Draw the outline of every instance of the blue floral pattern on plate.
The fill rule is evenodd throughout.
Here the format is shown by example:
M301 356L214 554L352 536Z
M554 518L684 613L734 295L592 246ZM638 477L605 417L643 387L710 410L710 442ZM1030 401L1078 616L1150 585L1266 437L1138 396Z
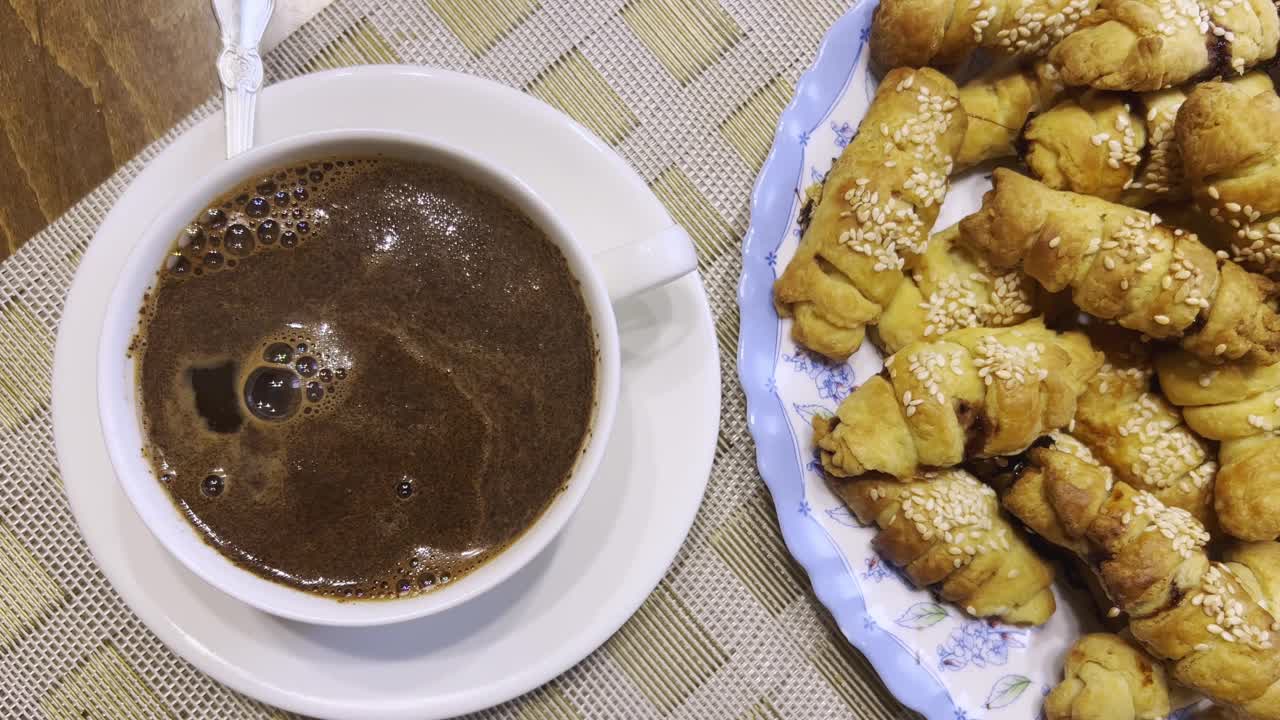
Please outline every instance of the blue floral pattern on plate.
M952 631L946 642L937 648L939 670L945 671L958 671L968 667L983 668L990 666L1003 666L1008 663L1010 648L1025 648L1027 631L1003 626L983 620L969 620Z
M972 618L959 609L913 587L871 549L874 529L863 527L828 488L812 445L811 419L831 414L855 386L881 369L882 359L869 342L846 363L833 363L799 348L791 341L789 322L779 318L772 303L771 284L794 254L802 233L797 220L806 187L821 180L853 135L875 92L876 80L868 71L866 47L873 3L855 6L829 30L813 65L799 81L794 98L781 116L774 144L753 192L751 222L744 244L744 268L740 287L741 329L739 369L760 471L775 501L787 548L810 575L816 596L829 608L846 637L866 655L898 699L930 718L944 720L1030 720L1040 717L1043 694L1058 681L1066 649L1081 633L1095 630L1089 601L1075 591L1058 592L1059 610L1046 626L1028 630ZM990 182L981 173L974 173L954 183L937 226L946 227L977 207Z

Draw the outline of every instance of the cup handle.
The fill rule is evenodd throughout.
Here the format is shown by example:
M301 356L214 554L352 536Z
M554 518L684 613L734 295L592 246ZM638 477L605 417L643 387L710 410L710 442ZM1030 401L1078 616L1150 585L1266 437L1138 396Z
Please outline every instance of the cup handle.
M616 303L639 293L673 281L693 271L697 265L697 256L692 239L680 225L672 225L648 237L593 255L593 263L603 279L612 303Z

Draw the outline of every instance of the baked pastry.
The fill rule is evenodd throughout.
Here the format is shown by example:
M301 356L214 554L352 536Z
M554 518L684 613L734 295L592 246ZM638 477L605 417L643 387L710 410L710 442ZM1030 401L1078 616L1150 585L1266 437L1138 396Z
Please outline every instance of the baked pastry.
M1222 261L1194 235L1161 224L1158 216L1088 196L1057 190L1007 169L997 168L994 174L994 189L985 196L981 210L960 222L963 241L999 269L1021 268L1051 293L1069 289L1076 305L1083 311L1155 339L1177 341L1188 351L1213 362L1245 357L1256 362L1280 361L1280 316L1263 302L1276 288L1266 277L1250 273L1229 261Z
M1073 438L1089 448L1097 463L1109 468L1114 477L1137 489L1149 492L1167 505L1184 509L1212 531L1217 526L1213 504L1214 481L1218 468L1216 457L1208 443L1184 424L1180 410L1152 388L1153 369L1144 344L1131 348L1107 348L1107 361L1089 382L1078 400L1074 421L1069 427Z
M966 118L959 106L955 84L936 70L897 69L885 76L855 136L836 161L823 186L798 249L774 287L774 301L780 316L793 318L792 335L796 342L837 361L846 358L862 344L867 325L875 323L903 280L907 261L925 251L965 130Z
M1040 625L1056 610L1051 585L1054 575L1052 567L1037 555L1018 530L1003 517L995 491L960 469L924 472L904 481L871 474L852 479L832 478L831 486L863 524L876 524L880 529L872 544L890 562L901 569L917 587L934 587L943 599L956 603L972 616L997 618L1008 623Z
M1019 324L1039 313L1042 305L1039 296L1044 295L1035 282L1019 271L996 271L959 242L959 227L954 225L933 236L925 253L915 259L907 280L901 284L874 329L874 338L878 346L887 353L893 353L912 342L935 339L953 330L971 327L1004 327Z
M1014 63L995 63L959 88L959 101L968 118L966 130L955 164L955 170L960 171L989 160L1014 156L1019 136L1030 117L1051 107L1063 94L1065 89L1055 68L1043 59L1024 66Z
M1071 454L1083 461L1098 468L1108 477L1114 478L1113 470L1097 456L1089 446L1080 440L1069 430L1055 430L1047 435L1048 439L1052 441L1052 446L1059 451ZM1077 423L1073 422L1067 428L1074 429ZM1106 366L1105 362L1103 368L1099 368L1100 373Z
M1175 139L1175 119L1187 96L1182 87L1136 94L1091 90L1070 95L1030 119L1023 132L1024 158L1032 175L1052 188L1080 193L1135 207L1179 201L1187 195L1179 143ZM1254 72L1227 81L1252 95L1273 88L1266 73Z
M851 477L874 471L905 479L928 467L952 467L967 459L1019 454L1043 434L1068 424L1075 412L1077 398L1102 361L1082 332L1053 333L1038 319L1008 328L972 328L954 331L938 340L911 343L885 360L885 370L856 388L839 406L834 418L815 420L815 439L824 468L831 477Z
M1139 208L1161 199L1176 197L1182 193L1181 164L1173 138L1174 119L1185 95L1176 88L1134 97L1110 92L1090 91L1062 101L1029 121L1024 134L1026 149L1025 160L1032 174L1050 187L1090 195Z
M883 68L930 65L946 66L961 62L979 48L987 48L999 53L1024 57L1042 54L1073 31L1081 20L1091 13L1098 0L882 0L874 15L870 38L871 60Z
M1178 115L1176 131L1193 197L1197 205L1223 226L1227 256L1248 268L1263 273L1280 273L1280 99L1264 75L1259 81L1246 85L1211 82L1194 88Z
M1269 0L1104 0L1080 28L1057 44L1048 55L1051 62L1059 68L1067 85L1085 85L1104 90L1148 91L1168 88L1199 77L1242 73L1274 56L1280 39L1280 22L1275 5Z
M1280 608L1280 543L1272 541L1232 543L1224 548L1222 557L1235 574L1251 591L1255 596L1263 598L1274 611Z
M1084 634L1071 648L1064 663L1064 679L1046 696L1044 706L1046 720L1161 720L1170 713L1169 693L1163 666L1134 642L1118 635L1107 633Z
M1219 453L1220 468L1215 482L1214 499L1215 511L1222 529L1234 537L1246 540L1272 540L1280 537L1280 438L1275 431L1280 425L1280 364L1260 365L1242 362L1214 366L1186 352L1173 351L1156 356L1155 363L1162 389L1171 401L1181 406L1186 423L1201 436L1221 442Z
M1210 534L1186 511L1165 506L1152 495L1119 482L1108 488L1108 479L1094 467L1066 453L1049 448L1033 448L1002 499L1003 505L1035 531L1054 543L1063 537L1074 550L1083 549L1119 612L1129 613L1131 633L1155 657L1169 662L1173 679L1246 717L1267 720L1280 719L1280 646L1273 638L1280 624L1271 611L1272 602L1261 594L1256 577L1272 577L1279 569L1249 565L1252 580L1237 573L1237 563L1211 562L1204 549Z

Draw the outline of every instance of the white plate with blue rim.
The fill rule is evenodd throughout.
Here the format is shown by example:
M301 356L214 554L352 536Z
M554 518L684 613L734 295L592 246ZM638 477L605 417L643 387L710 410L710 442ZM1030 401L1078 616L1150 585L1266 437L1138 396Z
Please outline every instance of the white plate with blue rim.
M1028 720L1042 716L1042 698L1060 680L1062 660L1076 637L1097 628L1091 601L1059 580L1054 586L1059 609L1045 626L1029 629L972 618L960 609L914 587L872 550L873 528L863 527L826 485L814 451L810 421L815 414L831 414L853 388L882 369L882 355L868 342L846 363L835 363L799 348L790 336L790 321L779 317L772 303L772 284L796 251L801 233L798 217L808 186L820 182L854 134L876 90L876 76L870 71L867 45L875 3L866 1L852 9L829 29L812 67L799 79L794 98L781 115L773 146L754 188L740 289L741 323L739 370L748 405L748 424L757 447L758 467L771 492L788 549L808 573L817 597L830 610L842 632L869 660L898 700L933 720ZM978 169L954 181L935 228L945 228L978 208L990 177Z
M616 306L622 352L622 378L616 421L599 471L577 511L558 538L515 576L458 608L417 620L376 628L321 627L279 619L254 610L207 585L164 550L139 519L113 476L93 398L98 397L93 362L108 297L130 248L158 206L175 193L192 166L212 167L223 159L222 115L217 113L191 128L151 160L109 212L82 261L62 316L55 359L53 406L55 437L64 486L80 529L99 566L124 601L169 648L220 682L253 698L309 716L366 720L451 717L501 703L547 682L593 652L631 616L664 575L690 528L709 478L719 421L720 379L717 344L706 294L696 273ZM571 232L596 252L624 242L617 229L641 234L666 228L673 221L645 183L612 149L571 119L533 98L493 82L441 70L404 66L364 66L304 76L269 87L260 98L257 140L262 143L311 131L342 128L377 128L430 135L503 166L557 209ZM565 158L572 158L573 173L564 172Z

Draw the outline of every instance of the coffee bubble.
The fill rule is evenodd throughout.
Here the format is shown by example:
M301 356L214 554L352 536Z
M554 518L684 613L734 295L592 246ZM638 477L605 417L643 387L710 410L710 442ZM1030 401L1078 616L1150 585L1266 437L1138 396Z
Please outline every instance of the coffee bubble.
M220 228L226 224L226 215L225 211L219 208L209 208L201 217L199 221L202 225L212 228Z
M178 245L180 249L188 249L192 252L198 252L203 248L205 241L205 234L203 229L197 224L192 223L185 228L180 235L178 241Z
M289 364L293 356L293 348L287 343L277 342L269 345L264 351L263 358L268 362L276 364Z
M264 219L257 227L258 241L265 245L274 244L280 233L280 228L278 223L272 219Z
M288 369L273 367L260 367L252 372L245 384L244 393L245 404L253 415L263 420L275 421L286 419L294 413L300 403L301 381L298 376Z
M248 227L238 223L227 227L224 244L227 251L234 255L241 256L246 256L252 253L255 244L253 236Z
M264 217L270 210L270 204L265 198L258 196L249 200L245 206L245 213L251 217L256 218Z
M318 363L314 357L309 356L305 356L298 359L295 364L296 371L304 377L310 377L316 374L318 370ZM305 346L299 345L299 352L305 352Z
M224 490L225 482L222 476L215 474L211 474L204 478L201 485L201 489L204 495L211 498L220 496Z

